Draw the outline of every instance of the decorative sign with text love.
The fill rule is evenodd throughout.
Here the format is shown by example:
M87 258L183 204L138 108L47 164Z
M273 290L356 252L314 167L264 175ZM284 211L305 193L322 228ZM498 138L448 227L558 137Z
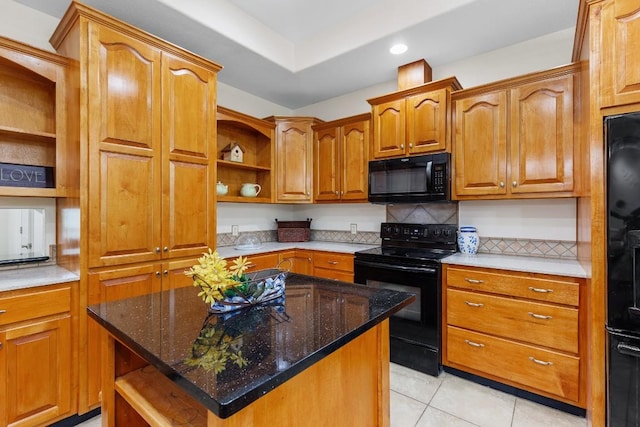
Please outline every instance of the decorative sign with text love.
M55 188L53 167L24 165L14 164L0 163L0 186L19 187L42 188Z

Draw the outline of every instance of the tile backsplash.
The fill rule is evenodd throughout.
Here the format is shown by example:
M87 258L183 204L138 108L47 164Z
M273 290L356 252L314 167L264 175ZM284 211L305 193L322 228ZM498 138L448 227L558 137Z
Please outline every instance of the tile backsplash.
M480 246L478 252L482 253L512 255L531 256L551 258L573 259L577 258L577 243L573 240L559 240L505 237L483 235L479 228ZM459 204L455 202L447 203L402 204L386 206L386 217L381 221L407 223L458 224L459 214ZM353 243L379 245L381 241L379 235L379 231L359 231L355 234L342 230L329 230L311 229L310 240L344 243ZM263 242L277 242L277 230L251 231ZM217 246L234 246L238 238L230 233L219 233L217 239Z

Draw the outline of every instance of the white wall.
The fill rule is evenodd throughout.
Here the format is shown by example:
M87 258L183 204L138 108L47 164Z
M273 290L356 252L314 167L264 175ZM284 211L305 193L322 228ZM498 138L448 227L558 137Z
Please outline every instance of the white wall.
M350 224L356 224L358 231L380 232L380 223L385 221L386 217L386 210L385 206L366 203L356 203L354 204L340 204L306 205L295 206L294 209L295 220L312 218L311 228L322 230L347 231L350 229Z
M48 41L58 24L59 20L55 18L40 12L11 0L0 0L0 35L46 50L55 51Z
M478 233L481 237L495 237L546 240L576 241L577 204L575 198L561 199L521 200L503 200L469 201L459 202L459 226L470 225L477 227Z

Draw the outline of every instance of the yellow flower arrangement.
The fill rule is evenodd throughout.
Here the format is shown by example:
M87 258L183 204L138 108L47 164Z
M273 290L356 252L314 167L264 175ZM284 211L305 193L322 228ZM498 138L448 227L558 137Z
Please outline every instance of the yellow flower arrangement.
M211 304L216 301L220 301L230 294L234 295L238 293L242 294L243 289L248 281L249 281L245 273L251 264L246 257L241 256L234 260L231 266L227 269L227 262L224 258L220 257L218 253L209 249L208 253L203 253L203 256L198 259L198 263L185 272L186 275L193 278L194 286L199 286L201 290L198 294L206 304Z

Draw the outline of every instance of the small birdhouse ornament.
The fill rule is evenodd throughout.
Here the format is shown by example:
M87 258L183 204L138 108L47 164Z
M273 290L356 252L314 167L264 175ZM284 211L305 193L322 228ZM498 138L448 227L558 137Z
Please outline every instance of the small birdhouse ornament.
M228 145L222 150L223 160L238 162L243 163L243 155L244 153L240 145L234 142Z

